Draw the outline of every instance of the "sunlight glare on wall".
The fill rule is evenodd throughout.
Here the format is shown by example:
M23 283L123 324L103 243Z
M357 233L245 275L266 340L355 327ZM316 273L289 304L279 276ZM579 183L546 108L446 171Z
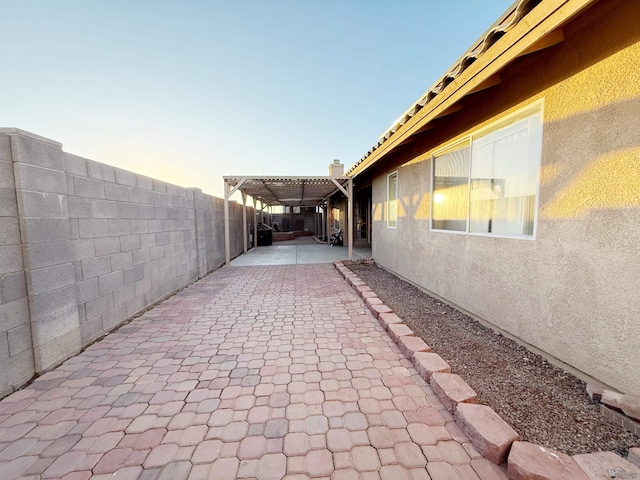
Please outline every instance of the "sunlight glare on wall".
M583 216L593 209L616 208L640 208L640 147L610 154L599 158L590 165L586 167L576 179L545 207L541 211L541 215L558 218Z

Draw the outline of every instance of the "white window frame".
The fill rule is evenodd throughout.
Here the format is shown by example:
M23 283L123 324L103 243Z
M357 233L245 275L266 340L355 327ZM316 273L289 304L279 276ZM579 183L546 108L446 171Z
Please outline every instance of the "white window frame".
M536 193L533 223L533 231L531 236L519 235L515 236L502 234L474 232L470 232L470 216L471 202L469 197L468 201L465 231L440 229L433 228L434 191L435 183L435 157L442 153L466 142L468 142L472 152L475 137L482 137L525 118L537 115L540 121L539 139L542 144L542 123L544 116L544 101L540 100L529 105L520 110L499 119L471 134L467 135L436 150L431 154L430 203L430 211L429 230L433 232L452 234L514 239L531 241L536 239L538 218L541 160L542 162L542 148L540 144L540 156L538 160L538 170L536 180ZM469 196L471 193L471 176L473 156L470 156L467 176Z
M387 175L386 188L387 205L386 212L387 228L392 229L397 229L398 221L399 184L398 179L398 172L397 170ZM389 190L390 178L394 175L396 180L395 185L395 225L390 225L390 205Z

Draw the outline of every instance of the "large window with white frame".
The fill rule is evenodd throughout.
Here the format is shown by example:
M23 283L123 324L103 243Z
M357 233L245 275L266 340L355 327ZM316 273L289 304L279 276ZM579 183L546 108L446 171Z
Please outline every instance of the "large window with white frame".
M397 228L398 204L398 173L397 171L387 175L387 228Z
M541 112L539 104L534 110L530 108L488 127L482 131L433 154L432 159L432 212L431 228L435 230L454 231L474 234L511 237L533 238L536 220L538 183L542 140Z

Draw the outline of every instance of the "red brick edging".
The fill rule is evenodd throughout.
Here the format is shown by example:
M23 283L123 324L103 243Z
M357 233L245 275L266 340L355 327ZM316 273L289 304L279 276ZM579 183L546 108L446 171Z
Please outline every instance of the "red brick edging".
M365 283L344 264L354 263L373 263L372 259L334 262L334 267L354 289L374 316L380 323L422 377L432 388L442 403L454 416L457 425L483 457L498 465L506 463L509 480L526 480L536 478L570 478L574 480L589 480L594 474L616 470L621 473L640 474L640 470L630 462L610 452L598 452L590 454L571 456L528 442L523 442L517 432L492 409L484 405L478 405L476 393L460 376L452 373L449 364L437 354L430 351L430 347L409 328Z

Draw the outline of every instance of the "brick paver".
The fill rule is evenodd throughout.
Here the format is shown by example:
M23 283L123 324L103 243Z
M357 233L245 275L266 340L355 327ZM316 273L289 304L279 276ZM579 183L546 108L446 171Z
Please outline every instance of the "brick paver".
M111 478L150 479L316 478L331 479L488 479L491 470L460 431L451 416L346 281L329 265L226 267L207 276L36 380L32 385L0 401L0 474L3 479Z

